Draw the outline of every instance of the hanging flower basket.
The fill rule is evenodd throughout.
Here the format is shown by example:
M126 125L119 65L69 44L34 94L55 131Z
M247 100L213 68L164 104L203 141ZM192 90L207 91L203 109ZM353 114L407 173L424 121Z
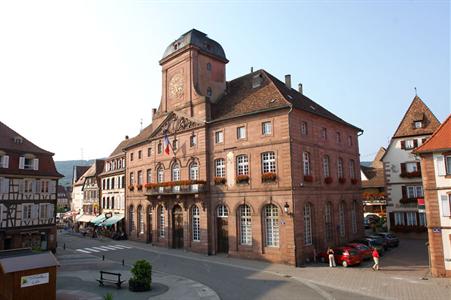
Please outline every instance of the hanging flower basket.
M329 176L330 177L326 177L325 176L324 181L326 184L331 184L333 182L333 178Z
M346 182L346 178L342 177L341 176L338 180L340 184L345 184Z

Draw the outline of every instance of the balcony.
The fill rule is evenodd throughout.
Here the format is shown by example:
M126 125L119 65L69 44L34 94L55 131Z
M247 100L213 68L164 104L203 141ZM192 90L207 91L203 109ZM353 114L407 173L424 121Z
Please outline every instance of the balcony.
M207 191L207 185L205 181L197 180L190 180L186 181L165 182L157 183L149 183L145 185L145 195L167 195L194 194L203 193Z

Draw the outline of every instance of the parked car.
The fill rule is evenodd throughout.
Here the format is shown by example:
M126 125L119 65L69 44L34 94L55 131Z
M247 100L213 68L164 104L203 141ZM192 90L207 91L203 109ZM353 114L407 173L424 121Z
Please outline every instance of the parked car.
M389 247L388 242L385 238L375 234L374 235L370 235L366 236L366 238L370 238L375 240L382 245L385 251L389 250Z
M372 249L365 245L360 243L348 243L350 244L345 245L353 248L357 251L358 251L361 256L363 260L367 260L372 258Z
M380 256L383 256L385 252L383 245L376 240L371 238L364 238L362 239L361 239L353 241L355 243L360 243L365 245L369 247L370 249L375 248L376 248L379 253Z
M362 258L358 251L351 247L346 246L342 247L339 247L333 248L335 261L337 265L342 265L343 267L347 267L353 265L360 264L362 260ZM329 260L326 251L325 251L318 254L318 258L321 262L328 263Z
M398 247L399 245L399 238L395 235L391 233L385 232L379 232L381 233L377 233L377 235L383 237L387 242L389 247Z

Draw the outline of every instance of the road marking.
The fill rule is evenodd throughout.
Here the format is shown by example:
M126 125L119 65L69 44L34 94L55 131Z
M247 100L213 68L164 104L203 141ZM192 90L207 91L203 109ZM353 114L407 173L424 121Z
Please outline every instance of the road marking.
M105 249L101 247L92 247L92 249L94 249L102 251L108 251L112 249Z
M110 246L99 246L101 247L97 247L103 249L105 251L113 250L117 250L117 249Z
M84 248L85 250L93 252L99 252L101 251L91 248Z
M134 247L132 247L123 245L115 245L113 246L121 247L126 249L130 249Z
M76 250L76 251L84 253L86 253L90 254L91 252L85 250L79 249Z

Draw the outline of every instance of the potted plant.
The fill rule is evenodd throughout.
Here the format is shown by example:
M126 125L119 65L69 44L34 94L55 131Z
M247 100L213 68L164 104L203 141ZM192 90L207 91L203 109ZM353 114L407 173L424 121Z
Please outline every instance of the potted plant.
M325 177L324 182L327 184L331 184L333 182L333 178L329 176L327 177Z
M236 183L248 183L249 181L249 175L237 175L236 178Z
M313 182L313 176L311 175L304 175L304 182Z
M151 289L152 273L152 266L148 261L144 260L137 260L131 270L132 276L129 280L129 290L135 292L149 291Z

